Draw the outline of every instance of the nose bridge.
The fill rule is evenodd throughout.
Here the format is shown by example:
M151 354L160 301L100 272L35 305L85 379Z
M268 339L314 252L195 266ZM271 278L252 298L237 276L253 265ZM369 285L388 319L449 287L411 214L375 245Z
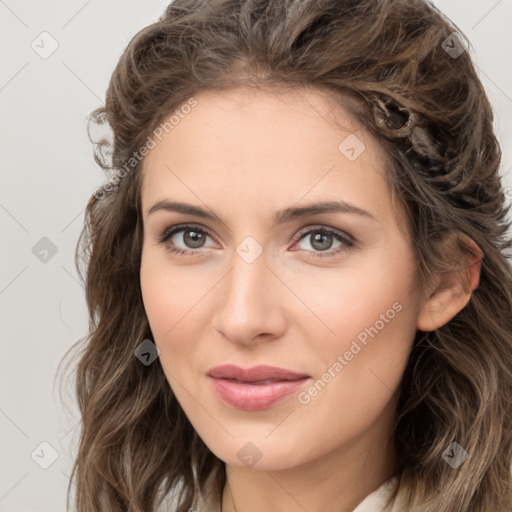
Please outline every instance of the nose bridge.
M249 315L255 315L259 309L266 309L265 301L268 296L265 292L265 285L268 281L268 276L267 259L262 247L253 237L246 237L236 248L232 263L233 267L231 274L228 280L228 290L226 303L234 314L242 320L244 317L248 320Z
M252 237L246 237L235 249L233 256L231 271L224 282L224 286L217 313L216 328L233 341L249 341L260 333L275 333L275 326L271 325L276 316L277 297L275 293L271 293L272 282L275 278L267 266L269 263L262 246Z

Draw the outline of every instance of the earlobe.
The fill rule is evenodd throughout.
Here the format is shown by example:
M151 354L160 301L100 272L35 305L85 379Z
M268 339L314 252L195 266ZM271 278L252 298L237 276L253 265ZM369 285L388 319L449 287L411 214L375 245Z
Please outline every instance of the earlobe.
M459 233L447 241L447 254L451 255L458 252L459 256L455 260L458 268L451 272L445 272L436 274L433 279L433 285L429 294L421 303L417 319L417 329L426 332L432 331L446 324L464 308L470 300L472 292L478 287L479 283L483 253L474 241L466 235ZM458 264L462 259L462 265Z

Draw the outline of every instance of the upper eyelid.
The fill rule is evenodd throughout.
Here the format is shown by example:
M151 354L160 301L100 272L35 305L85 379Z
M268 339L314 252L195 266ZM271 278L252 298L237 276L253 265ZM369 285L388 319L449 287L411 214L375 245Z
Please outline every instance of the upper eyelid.
M170 226L164 229L161 235L157 236L157 240L161 240L167 236L172 236L177 233L184 231L189 230L196 228L200 231L204 232L210 237L215 239L215 237L211 235L211 231L207 228L199 224L191 223L185 224L179 224Z

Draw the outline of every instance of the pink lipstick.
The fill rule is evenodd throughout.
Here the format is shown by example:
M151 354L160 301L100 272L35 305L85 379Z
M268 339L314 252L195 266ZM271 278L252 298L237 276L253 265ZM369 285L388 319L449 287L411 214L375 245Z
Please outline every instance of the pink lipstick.
M281 368L263 365L256 366L252 368L245 369L232 365L223 365L211 369L208 373L209 380L219 399L228 405L239 409L256 411L268 408L279 403L292 394L298 391L310 377L306 374L294 372Z

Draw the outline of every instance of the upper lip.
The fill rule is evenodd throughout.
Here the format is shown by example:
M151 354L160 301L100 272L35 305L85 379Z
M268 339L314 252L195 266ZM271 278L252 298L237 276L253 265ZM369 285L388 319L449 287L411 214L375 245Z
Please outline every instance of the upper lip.
M214 378L234 379L243 382L255 382L269 380L295 380L309 377L309 375L295 372L282 368L264 365L260 365L245 369L229 364L215 367L208 371L208 375Z

